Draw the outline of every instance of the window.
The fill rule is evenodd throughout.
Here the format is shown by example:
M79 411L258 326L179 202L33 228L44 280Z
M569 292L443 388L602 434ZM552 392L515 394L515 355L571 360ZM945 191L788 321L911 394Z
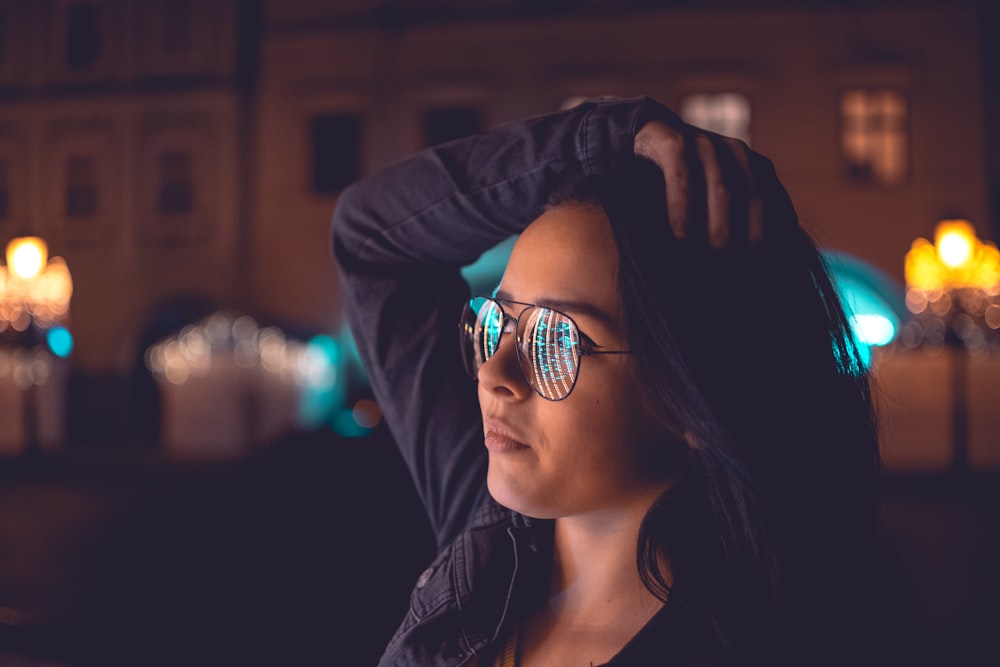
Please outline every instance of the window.
M192 48L192 32L194 9L193 0L163 0L160 4L160 10L162 21L161 45L164 53L170 54L189 53Z
M312 175L312 190L318 194L330 194L338 192L360 176L360 162L362 119L359 114L341 113L316 116L311 121Z
M740 139L750 144L751 112L750 102L746 96L738 93L699 93L688 95L681 101L679 113L685 122L719 134Z
M101 57L103 47L101 31L101 9L93 3L76 3L71 6L67 13L66 60L67 65L73 69L85 69L94 66Z
M855 89L844 93L841 100L841 149L845 159L849 178L856 182L887 186L899 185L906 181L908 168L908 151L906 131L907 117L907 103L901 92L893 89L879 89L875 90Z
M474 134L482 129L482 114L478 108L461 106L430 109L424 113L424 132L426 145L435 145Z
M97 163L95 157L85 156L70 156L66 161L66 192L65 209L67 217L90 217L96 215L99 210Z
M158 204L160 213L166 215L178 215L191 213L194 209L194 193L193 160L191 153L180 151L169 151L161 154L158 160L160 178Z

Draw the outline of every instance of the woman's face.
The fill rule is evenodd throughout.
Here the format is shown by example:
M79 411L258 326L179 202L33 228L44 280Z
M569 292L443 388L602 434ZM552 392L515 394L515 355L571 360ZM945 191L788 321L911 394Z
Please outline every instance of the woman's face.
M504 334L498 351L480 368L478 390L489 457L488 486L491 494L500 504L535 518L554 518L628 509L639 503L647 504L666 487L665 475L652 466L650 453L656 439L652 420L641 405L628 368L630 355L590 355L582 358L577 383L569 396L561 401L548 401L535 393L524 378L516 356L513 333ZM628 350L620 315L617 282L618 251L604 210L594 205L568 204L547 211L523 232L514 248L496 298L551 307L570 315L598 350ZM524 306L503 304L509 316L518 317Z

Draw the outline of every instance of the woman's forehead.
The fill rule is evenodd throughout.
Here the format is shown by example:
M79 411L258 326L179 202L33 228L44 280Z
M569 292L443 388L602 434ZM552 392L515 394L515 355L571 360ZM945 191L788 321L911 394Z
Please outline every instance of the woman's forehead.
M533 303L540 300L557 300L587 302L603 310L614 312L617 301L617 272L618 256L613 234L604 211L595 205L585 204L567 204L550 209L529 225L521 235L514 247L499 290L512 299Z

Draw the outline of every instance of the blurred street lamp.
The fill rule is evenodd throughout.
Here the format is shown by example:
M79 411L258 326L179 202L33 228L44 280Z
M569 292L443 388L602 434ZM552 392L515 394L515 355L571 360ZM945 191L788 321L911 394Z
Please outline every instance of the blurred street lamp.
M21 237L9 241L6 251L7 266L0 265L0 332L10 327L17 331L24 332L33 324L42 329L46 329L62 321L67 315L72 292L72 281L66 261L59 257L48 258L47 246L42 239L35 237Z
M72 292L72 280L66 263L60 256L49 259L46 242L36 237L20 237L10 241L6 248L6 266L0 264L0 340L10 341L14 346L12 375L15 383L22 392L25 448L29 451L38 450L37 416L35 386L46 383L50 374L52 359L40 344L44 342L59 356L67 356L71 347L71 338L65 328L59 325L67 318Z
M951 351L952 367L952 420L954 444L952 466L957 472L968 468L968 420L967 365L969 356L980 357L1000 353L1000 252L995 244L978 239L971 224L963 220L944 220L936 226L934 243L922 238L915 239L905 259L905 274L907 286L906 305L914 317L903 328L901 339L906 347L946 347Z

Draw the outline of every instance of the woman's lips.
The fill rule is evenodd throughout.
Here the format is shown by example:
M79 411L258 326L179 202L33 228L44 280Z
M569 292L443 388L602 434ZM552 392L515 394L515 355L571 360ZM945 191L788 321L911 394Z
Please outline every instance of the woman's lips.
M492 452L507 452L528 449L529 447L501 424L487 421L485 424L485 445L488 450Z
M485 435L485 444L487 449L492 452L501 452L514 451L528 449L528 446L513 439L505 435L497 433L494 431L488 431Z

